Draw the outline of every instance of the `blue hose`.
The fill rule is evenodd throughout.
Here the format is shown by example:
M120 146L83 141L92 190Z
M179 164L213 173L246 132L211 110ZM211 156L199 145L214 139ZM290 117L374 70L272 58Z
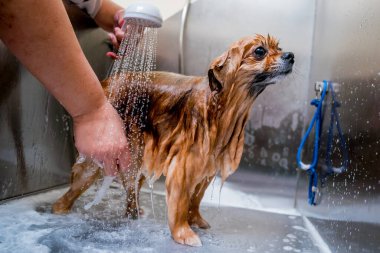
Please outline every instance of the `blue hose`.
M346 143L340 124L339 120L339 116L336 109L342 105L337 101L331 82L329 84L329 90L331 91L332 105L330 116L330 124L328 134L328 138L326 152L326 159L325 161L327 169L326 173L321 178L322 185L324 185L329 175L342 173L346 171L349 163L348 149ZM334 126L335 124L338 132L339 144L343 156L342 159L342 165L339 167L334 167L332 163L332 151L334 135Z
M308 201L310 205L315 205L315 198L318 187L318 175L316 171L317 163L318 165L319 148L321 132L322 124L322 108L328 85L327 81L323 81L322 93L320 99L316 98L311 101L311 105L315 106L317 108L309 126L304 136L302 137L300 145L298 149L296 158L299 168L307 171L309 175L308 197ZM301 157L302 151L307 140L314 126L315 124L315 132L314 145L313 156L311 164L306 164L302 162Z
M323 114L323 104L327 90L331 90L332 106L330 117L330 122L326 152L326 160L327 172L322 176L321 181L323 185L328 176L335 173L344 173L347 169L349 160L348 155L347 146L340 126L338 114L336 109L341 105L336 99L331 82L324 80L320 99L316 98L311 101L311 105L316 106L316 111L306 132L302 138L296 157L299 168L307 171L309 175L308 196L308 203L311 205L316 205L315 197L318 190L318 174L316 170L318 164L320 141L320 137L322 132ZM343 161L341 167L333 167L331 158L332 154L334 123L337 127L341 149L343 153ZM311 163L308 164L302 163L301 156L305 143L315 125L315 131L313 155Z

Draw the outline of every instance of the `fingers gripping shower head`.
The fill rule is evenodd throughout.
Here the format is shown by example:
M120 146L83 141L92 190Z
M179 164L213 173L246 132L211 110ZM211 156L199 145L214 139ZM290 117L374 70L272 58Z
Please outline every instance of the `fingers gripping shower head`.
M131 3L125 10L124 15L125 23L140 25L147 27L159 28L162 24L162 18L159 9L155 6L149 3L139 2L135 2L137 3Z

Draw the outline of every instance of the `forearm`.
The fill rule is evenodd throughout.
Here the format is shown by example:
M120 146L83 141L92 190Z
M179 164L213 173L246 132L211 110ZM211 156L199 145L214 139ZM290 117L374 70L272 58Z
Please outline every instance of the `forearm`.
M115 23L114 16L116 12L123 9L123 8L110 0L102 0L102 3L100 8L97 14L94 19L95 19L96 23L103 29L110 32L113 32L114 24Z
M106 101L100 84L96 76L84 55L76 38L62 2L58 0L20 0L14 1L4 0L0 0L1 5L0 12L0 37L6 45L33 75L35 75L43 84L57 99L73 117L88 113L102 106Z

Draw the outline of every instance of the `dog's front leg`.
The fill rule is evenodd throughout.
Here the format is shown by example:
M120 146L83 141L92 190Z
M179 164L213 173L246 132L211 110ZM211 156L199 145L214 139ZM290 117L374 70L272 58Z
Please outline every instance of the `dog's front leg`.
M69 190L59 199L53 204L52 208L52 212L56 214L64 214L69 212L76 199L91 186L100 175L100 168L92 162L87 161L83 163L75 163L72 168L71 185Z
M189 215L188 220L190 225L192 226L196 226L203 229L207 229L211 227L208 223L201 215L199 209L201 201L207 188L212 180L213 180L214 176L210 177L206 177L201 183L199 183L195 189L194 193L192 195L189 210Z
M126 216L131 219L137 219L139 214L143 214L143 210L139 205L139 194L142 186L145 180L145 176L141 175L141 176L138 180L138 184L136 188L136 181L137 179L133 180L132 179L130 183L124 185L125 189L127 193L126 206Z
M168 210L168 221L170 230L173 238L177 243L184 244L191 246L202 246L201 240L195 232L191 228L188 222L188 215L190 203L190 191L189 186L192 184L188 180L185 175L184 166L173 166L168 174L166 181L166 190L167 192L166 199Z

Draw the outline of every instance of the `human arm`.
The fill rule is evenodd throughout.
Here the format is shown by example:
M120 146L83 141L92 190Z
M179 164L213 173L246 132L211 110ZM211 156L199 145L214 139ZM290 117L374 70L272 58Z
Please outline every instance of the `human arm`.
M124 133L123 124L117 113L107 101L100 84L83 53L73 31L62 2L55 0L20 0L14 1L0 0L0 37L4 43L32 74L37 77L47 89L65 108L73 118L75 143L79 152L105 163L106 174L114 174L116 170L116 159L118 159L121 167L126 168L128 163L128 156L127 141Z

